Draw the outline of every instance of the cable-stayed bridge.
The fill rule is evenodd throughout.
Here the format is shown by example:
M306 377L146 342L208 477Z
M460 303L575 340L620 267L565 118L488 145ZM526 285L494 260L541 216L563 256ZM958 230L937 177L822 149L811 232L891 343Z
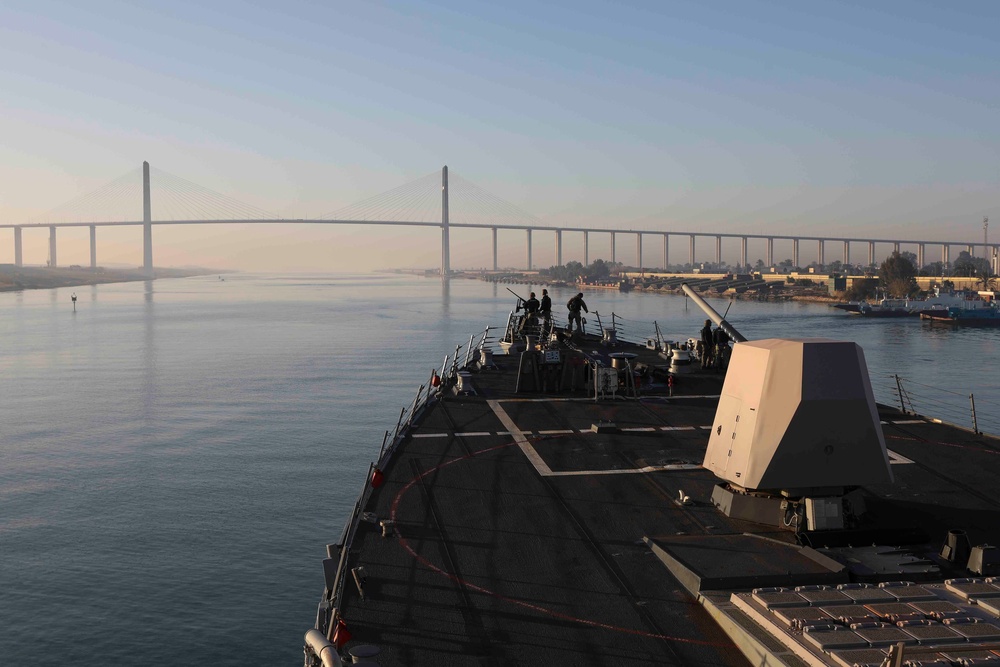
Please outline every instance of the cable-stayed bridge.
M699 262L697 238L711 242L708 261L722 263L723 239L739 243L740 267L748 267L748 247L751 241L763 245L766 267L775 265L775 241L790 243L792 265L801 266L800 243L815 244L817 265L825 266L827 243L842 247L844 265L850 265L852 245L867 246L867 266L876 265L876 244L891 246L893 250L915 248L918 266L925 266L927 246L940 247L942 263L950 264L952 246L963 248L973 255L977 246L982 248L983 257L996 261L1000 245L987 243L985 219L983 243L963 241L937 241L891 238L851 238L809 235L719 233L705 230L693 231L552 226L453 173L449 179L448 166L382 194L316 218L287 219L157 169L152 169L146 161L143 166L102 187L54 209L34 220L21 223L0 223L0 228L13 229L15 266L23 266L23 234L26 229L49 228L49 266L57 266L57 229L61 227L90 227L90 266L97 268L97 227L143 226L143 268L151 276L153 268L153 227L161 225L262 224L298 225L303 224L436 227L441 229L441 275L446 278L450 272L450 231L453 227L491 230L493 270L498 270L498 231L516 230L525 232L525 267L531 271L533 233L552 233L556 264L563 265L563 233L582 234L584 266L590 263L589 241L592 233L610 236L610 261L617 262L617 241L620 236L634 237L637 267L644 267L643 239L652 239L662 244L662 254L657 253L663 269L669 265L671 236L686 242L688 264ZM142 204L142 219L137 216L139 200ZM154 199L158 216L152 216Z

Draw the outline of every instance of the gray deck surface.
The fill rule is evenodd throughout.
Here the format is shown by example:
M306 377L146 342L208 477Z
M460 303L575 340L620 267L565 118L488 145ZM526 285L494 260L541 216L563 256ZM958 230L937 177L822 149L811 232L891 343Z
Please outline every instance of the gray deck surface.
M398 450L365 510L396 521L399 535L383 539L377 525L362 522L351 551L350 566L363 566L367 576L364 601L350 580L338 607L354 639L347 646L370 643L381 648L380 665L742 665L749 664L702 607L677 582L642 539L647 536L666 538L758 532L793 543L794 534L726 518L709 501L716 478L704 469L684 469L683 464L701 464L717 400L679 395L717 396L723 376L711 373L680 377L672 400L661 386L640 399L595 401L582 394L513 393L518 357L497 357L499 369L475 374L476 396L447 395L427 413ZM891 488L871 489L871 514L924 529L939 544L948 528L965 527L973 544L1000 541L995 482L1000 452L999 442L941 424L884 425L888 448L914 462L892 466L898 482ZM621 432L593 434L590 426L600 420L612 420ZM906 421L913 419L884 408L883 420ZM681 490L694 501L687 507L674 502ZM644 467L681 466L682 469L629 472ZM640 361L666 363L646 351ZM511 422L524 437L510 434Z

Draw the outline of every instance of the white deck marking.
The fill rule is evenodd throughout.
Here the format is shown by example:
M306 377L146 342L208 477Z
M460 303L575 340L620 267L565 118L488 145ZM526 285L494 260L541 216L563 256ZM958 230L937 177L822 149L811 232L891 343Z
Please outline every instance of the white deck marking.
M498 400L488 400L487 402L495 414L514 439L522 451L535 468L538 473L543 476L547 476L553 474L551 470L532 446L525 436L525 432L520 431L513 421L501 406Z
M601 475L651 473L649 472L701 469L701 465L693 464L669 464L661 466L648 466L640 468L599 470L552 471L525 436L530 434L530 431L520 431L516 425L500 404L500 401L488 400L488 404L501 422L507 429L521 450L532 464L541 477ZM571 430L539 431L539 435L546 434L592 433L589 429L577 431ZM664 427L675 430L694 430L696 427ZM655 427L630 430L655 431Z
M665 471L701 469L702 466L694 464L669 464L662 466L648 466L641 468L623 469L589 470L551 472L544 476L573 476L596 475L628 474L645 473Z
M643 397L643 400L655 401L671 401L685 399L701 399L720 398L720 395L680 395L676 396L654 396Z
M890 464L911 464L915 462L897 453L892 450L886 449L890 460Z
M529 402L595 402L592 395L587 397L568 397L536 398L504 398L504 402L520 403ZM671 397L663 396L645 396L641 397L641 401L671 401L687 399L705 399L720 398L720 395L680 395Z
M497 400L488 400L488 404L507 431L496 431L495 436L511 436L540 476L547 477L628 474L643 474L652 472L702 469L699 464L670 464L662 466L646 466L641 468L594 470L553 471L544 461L527 437L534 433L530 431L523 431L519 429ZM711 430L712 425L691 426L632 427L619 429L624 432L684 431ZM489 432L467 432L445 433L420 433L412 434L412 438L434 438L458 436L462 437L495 435ZM593 434L592 429L576 429L540 430L537 435ZM913 461L892 450L886 449L890 464L913 464ZM882 421L881 424L924 424L926 420L899 420L897 421ZM658 398L654 400L675 400L679 398L719 398L715 395ZM512 402L549 402L553 399L508 399ZM593 400L592 399L555 399L556 400Z

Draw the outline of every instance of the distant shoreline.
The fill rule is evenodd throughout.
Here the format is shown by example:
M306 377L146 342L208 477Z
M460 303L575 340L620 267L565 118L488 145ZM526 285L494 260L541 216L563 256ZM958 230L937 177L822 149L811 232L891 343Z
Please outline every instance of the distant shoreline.
M11 264L0 264L0 292L7 292L34 289L47 289L99 284L141 281L163 278L173 278L220 274L226 272L205 268L176 269L172 268L155 268L151 279L142 269L129 269L66 267L17 267Z
M700 295L707 299L766 301L797 301L833 305L844 301L840 297L802 291L760 296L759 294L706 291ZM565 287L584 292L598 291L603 292L618 291L618 287L565 282L551 279L535 273L511 272L503 274L496 282L502 283ZM635 285L629 290L650 294L684 296L680 289L664 289L650 288L640 285ZM466 279L487 280L494 276L485 275L481 272L466 271L454 273L454 277ZM709 277L711 274L701 274L692 277L702 278ZM687 274L665 274L663 275L682 276Z

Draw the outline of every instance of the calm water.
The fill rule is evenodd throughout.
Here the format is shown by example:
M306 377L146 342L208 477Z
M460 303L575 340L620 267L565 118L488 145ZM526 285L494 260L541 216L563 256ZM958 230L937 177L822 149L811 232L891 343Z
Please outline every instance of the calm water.
M446 291L438 281L392 276L276 276L238 275L0 294L0 664L244 665L300 664L302 635L311 626L322 587L323 545L336 540L382 437L434 366L488 322L502 323L513 302L505 288L475 281L455 281ZM728 316L747 337L818 336L855 340L863 345L879 400L892 400L887 375L896 372L916 382L911 390L961 417L974 390L981 420L999 424L1000 385L994 372L1000 353L1000 331L945 330L915 321L855 320L823 305L735 303ZM685 298L596 292L586 296L591 311L626 315L622 330L644 340L656 319L667 339L694 336L704 318ZM557 310L572 293L552 290ZM69 298L74 290L80 299L74 314Z

